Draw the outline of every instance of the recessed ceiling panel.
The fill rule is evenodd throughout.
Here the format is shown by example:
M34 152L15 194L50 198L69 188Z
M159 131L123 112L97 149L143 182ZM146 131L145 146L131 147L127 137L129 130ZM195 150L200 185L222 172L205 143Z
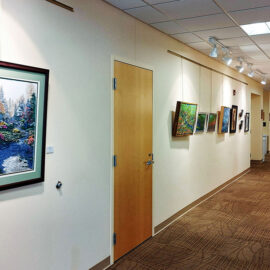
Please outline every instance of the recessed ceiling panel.
M195 42L197 43L193 43L187 44L190 46L195 49L200 50L209 50L210 53L211 45L210 47L209 43L205 42Z
M134 0L130 1L124 0L104 0L107 2L123 10L124 9L134 8L137 7L146 6L146 5L143 1L139 0Z
M270 1L268 0L217 0L219 4L220 4L228 11L233 11L247 9L255 8L260 7L270 6Z
M251 37L255 40L253 41L256 41L259 45L264 44L270 44L270 34L265 34L267 35L259 35Z
M244 34L242 30L238 27L226 27L228 28L223 28L210 30L194 32L197 33L195 34L206 40L208 40L208 37L213 36L217 38L218 39L232 38L244 36Z
M185 43L199 42L202 41L202 40L191 33L183 33L185 34L181 34L171 35L175 38Z
M219 40L226 46L238 46L249 45L253 45L253 42L247 37L242 37L240 38L225 39Z
M182 26L172 21L167 21L169 22L163 22L152 24L152 26L168 34L174 34L187 32L187 30Z
M217 14L219 15L214 15L199 17L190 19L180 20L176 20L178 21L182 24L184 24L186 28L190 31L195 31L208 30L226 27L236 26L233 23L226 15L222 14Z
M180 1L175 1L161 4L157 4L156 7L175 19L180 19L194 17L213 14L221 13L221 10L216 6L212 0L182 0Z
M230 13L234 19L238 22L238 24L242 25L254 23L265 22L270 21L270 5L269 7L259 8L252 9L240 11L230 12Z
M166 17L161 13L149 6L144 6L146 7L142 7L126 10L126 12L135 17L147 23L154 23L163 21L167 21L167 17Z

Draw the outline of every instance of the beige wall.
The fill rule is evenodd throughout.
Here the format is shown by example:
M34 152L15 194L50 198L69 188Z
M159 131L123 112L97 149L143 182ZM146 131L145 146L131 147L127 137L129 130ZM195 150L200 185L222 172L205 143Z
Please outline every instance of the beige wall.
M113 185L112 172L112 118L109 117L112 111L112 56L124 59L136 64L154 68L154 108L153 117L154 131L153 146L155 157L155 164L153 170L153 226L157 225L187 205L249 167L250 156L250 134L242 131L235 134L218 135L214 133L210 133L175 139L171 135L171 111L175 109L176 101L181 100L199 103L199 111L216 112L221 105L230 106L235 104L246 111L250 111L251 91L260 94L260 104L262 108L262 89L261 85L208 57L176 41L99 0L67 0L66 3L74 6L76 12L70 13L45 1L29 0L0 0L1 6L0 26L0 52L1 60L42 67L50 69L47 145L55 146L55 153L46 157L46 176L45 183L4 192L0 196L0 212L2 217L0 225L0 269L85 270L112 254L112 189ZM247 82L248 86L180 59L167 53L168 48L211 67ZM58 194L54 186L58 180L63 181L63 192ZM232 89L237 89L237 96L232 95ZM72 132L75 124L76 132Z

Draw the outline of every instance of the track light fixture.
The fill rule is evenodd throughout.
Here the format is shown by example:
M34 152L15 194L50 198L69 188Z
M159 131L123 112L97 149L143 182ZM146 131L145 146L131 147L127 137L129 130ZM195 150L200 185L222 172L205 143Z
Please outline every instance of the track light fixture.
M223 54L223 58L222 59L226 64L226 65L230 66L232 62L232 57L230 57L230 52L228 48L226 47L222 47Z
M215 38L213 37L209 37L209 43L211 43L213 47L209 55L209 56L213 58L217 58L218 56L217 42Z
M261 82L262 85L266 85L267 81L266 74L265 75L264 73L263 78Z
M250 78L254 77L254 71L252 67L254 65L251 63L246 64L248 65L248 70L249 68L248 75Z
M243 58L239 57L238 56L239 65L236 66L236 68L240 74L241 73L245 70L244 69Z

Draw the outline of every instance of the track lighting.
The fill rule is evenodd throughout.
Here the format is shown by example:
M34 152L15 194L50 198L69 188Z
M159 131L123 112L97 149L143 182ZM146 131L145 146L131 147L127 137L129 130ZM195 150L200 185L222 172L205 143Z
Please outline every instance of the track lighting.
M240 57L238 57L239 65L236 66L236 68L240 74L241 73L244 71L243 59Z
M261 82L262 85L266 85L267 81L266 75L265 73Z
M217 42L215 38L214 37L210 37L209 39L209 43L211 43L213 47L209 55L209 56L213 58L217 58L218 56L218 51L216 42Z
M226 47L222 47L222 50L224 55L222 59L226 64L226 65L230 66L232 62L232 57L230 57L229 53L230 55L230 53L229 49Z
M252 78L253 76L254 78L254 72L252 68L253 64L252 63L248 63L249 73L248 71L248 76Z

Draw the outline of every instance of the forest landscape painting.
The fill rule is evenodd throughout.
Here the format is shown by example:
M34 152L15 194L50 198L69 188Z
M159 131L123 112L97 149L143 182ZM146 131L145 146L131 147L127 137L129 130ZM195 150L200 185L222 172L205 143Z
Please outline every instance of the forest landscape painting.
M207 120L207 114L205 113L198 113L197 120L196 129L196 133L199 133L204 132L205 128L205 124Z
M176 111L173 126L173 136L183 136L192 135L193 133L194 128L196 120L197 108L197 104L195 104L183 102L178 101L176 107Z
M208 117L208 123L207 132L214 132L215 130L216 124L217 114L215 113L210 113Z
M1 78L0 81L0 175L14 174L18 173L31 171L35 168L36 124L38 88L38 84L26 81Z

